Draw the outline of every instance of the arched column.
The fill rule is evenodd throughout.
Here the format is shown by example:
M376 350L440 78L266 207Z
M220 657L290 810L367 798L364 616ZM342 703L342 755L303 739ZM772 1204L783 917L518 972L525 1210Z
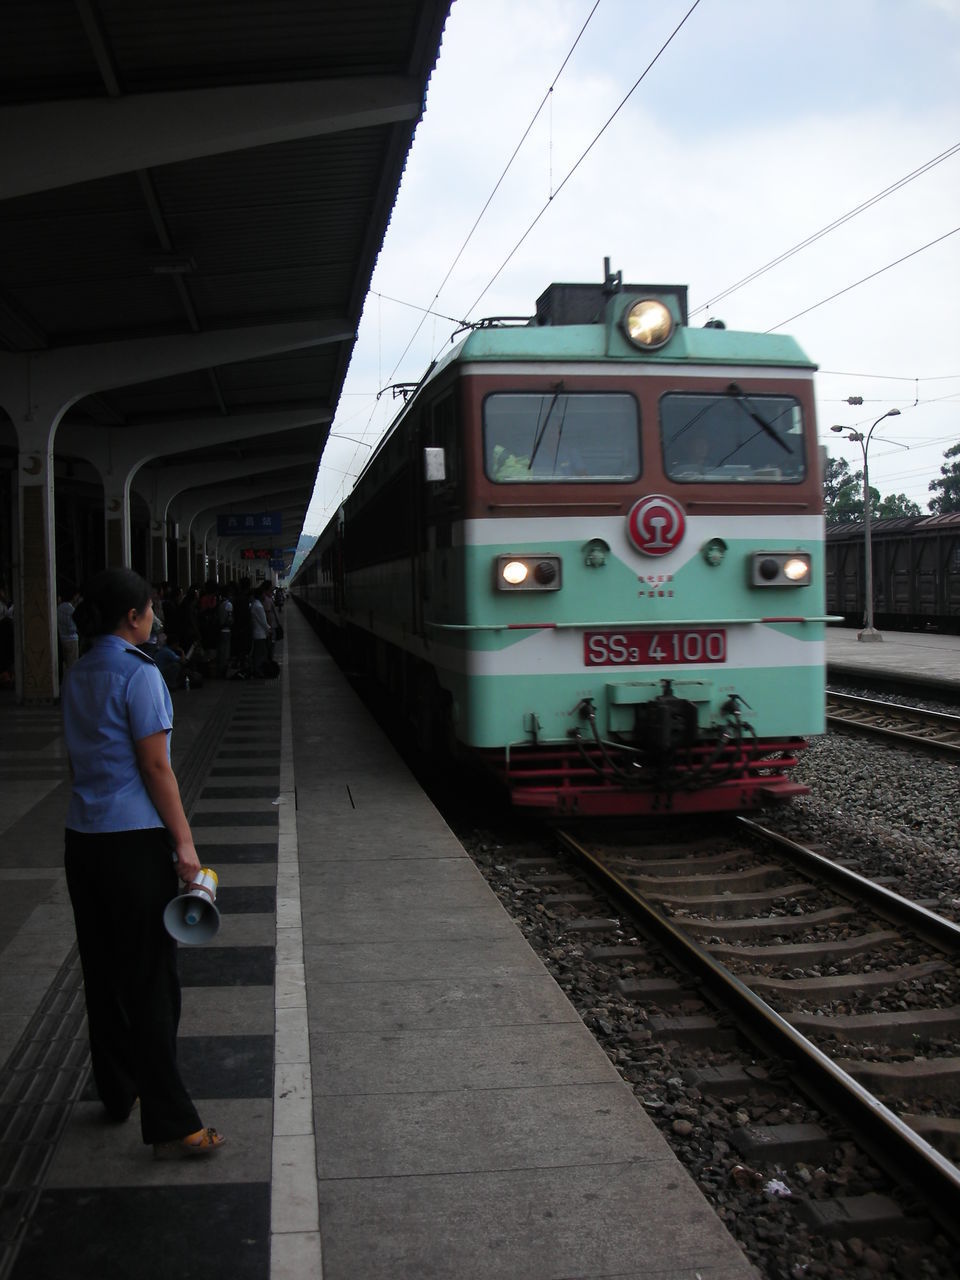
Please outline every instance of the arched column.
M0 352L0 400L12 420L18 436L18 535L19 571L15 585L16 687L19 701L53 701L60 695L55 610L56 571L53 463L54 438L63 415L74 403L93 392L135 381L144 381L193 369L354 338L353 329L340 320L317 320L75 346L27 353ZM120 493L120 512L126 511L129 531L129 504ZM129 477L118 483L129 485Z
M99 471L104 489L105 551L107 564L131 566L131 531L130 496L132 487L143 496L151 508L152 530L159 537L155 522L163 518L154 508L148 482L136 483L146 463L153 459L187 452L198 447L259 439L300 427L329 424L333 414L328 407L307 405L292 409L151 423L147 426L104 427L64 423L58 434L58 446L63 452L86 459ZM204 463L204 481L251 474L250 461L230 461L219 464ZM257 465L269 469L305 460L305 455L297 455L295 459L267 459ZM185 474L196 484L196 468L172 468L178 478Z
M58 651L56 629L56 543L53 451L56 432L62 416L81 393L68 391L69 379L50 376L44 353L34 354L0 353L0 400L12 420L18 443L13 595L14 607L16 694L18 702L52 702L59 697Z

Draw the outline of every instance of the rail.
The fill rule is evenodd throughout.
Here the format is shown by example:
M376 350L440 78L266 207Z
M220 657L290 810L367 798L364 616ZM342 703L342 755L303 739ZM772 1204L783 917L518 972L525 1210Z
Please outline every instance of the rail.
M593 851L568 831L559 831L558 837L608 893L620 900L639 924L679 957L681 965L701 977L755 1040L772 1053L799 1064L805 1087L817 1101L830 1106L856 1128L865 1147L899 1180L907 1179L923 1194L930 1211L953 1238L960 1238L960 1170L868 1090L801 1033L695 938L615 869L606 855ZM940 945L956 956L960 951L960 927L856 875L746 819L739 819L751 833L780 844L790 858L826 874L828 863L832 882L842 884L845 893L860 894L870 888L870 904L912 926L925 938L936 932Z

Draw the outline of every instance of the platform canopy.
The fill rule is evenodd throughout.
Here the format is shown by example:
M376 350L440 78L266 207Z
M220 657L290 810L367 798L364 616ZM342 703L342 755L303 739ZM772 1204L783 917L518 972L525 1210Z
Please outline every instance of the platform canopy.
M25 455L23 422L31 416L17 402L24 374L65 387L70 401L55 430L56 476L100 478L136 462L135 491L183 492L183 476L192 477L208 510L283 509L285 536L296 542L349 361L366 292L389 221L451 0L5 0L0 9L0 378L12 370L0 414L0 467L12 472Z

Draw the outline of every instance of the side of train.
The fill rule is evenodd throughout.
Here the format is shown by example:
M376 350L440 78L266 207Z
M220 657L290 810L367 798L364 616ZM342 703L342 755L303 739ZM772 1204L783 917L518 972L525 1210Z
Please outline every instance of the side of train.
M811 362L789 337L730 332L718 324L689 329L685 286L626 286L608 272L604 285L552 285L538 300L536 317L521 326L485 322L431 368L371 457L346 502L319 538L292 589L334 649L365 668L406 708L423 742L470 755L501 778L518 806L561 814L617 815L750 809L803 792L788 776L807 735L824 732L824 611L823 518Z
M947 515L882 519L870 522L874 586L874 621L878 628L906 630L932 628L953 633L960 633L960 512ZM827 612L842 615L847 626L863 626L865 610L864 570L865 556L864 528L862 520L829 527L826 540Z

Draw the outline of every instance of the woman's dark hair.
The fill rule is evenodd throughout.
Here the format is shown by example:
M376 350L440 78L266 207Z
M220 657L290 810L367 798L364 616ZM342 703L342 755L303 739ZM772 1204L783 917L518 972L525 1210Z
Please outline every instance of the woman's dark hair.
M80 635L89 638L114 632L131 609L143 612L152 596L152 588L148 582L133 570L125 568L109 568L95 575L84 587L81 602L74 612L74 620Z

